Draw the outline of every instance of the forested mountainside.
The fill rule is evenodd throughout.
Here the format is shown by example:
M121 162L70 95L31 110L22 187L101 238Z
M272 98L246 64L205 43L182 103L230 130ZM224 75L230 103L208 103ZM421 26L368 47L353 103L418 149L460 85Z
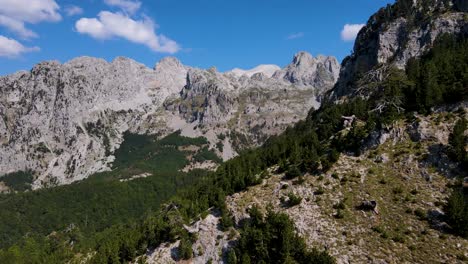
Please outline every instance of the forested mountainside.
M35 227L5 244L0 252L0 261L8 263L61 263L65 262L106 263L145 262L152 263L192 262L197 263L421 263L463 263L467 261L468 192L465 179L468 165L467 144L468 92L468 19L465 1L400 1L377 12L360 32L356 43L372 35L378 40L363 51L355 49L354 54L344 61L339 80L319 109L311 109L305 118L276 136L269 137L261 147L244 151L238 156L219 165L216 171L182 176L175 196L149 208L146 213L104 228L88 229L99 224L99 219L80 216L80 222L62 218L56 221L58 228L37 232ZM122 146L122 153L116 153L116 164L121 164L115 172L137 168L139 173L128 173L124 180L144 171L155 164L161 147L177 152L185 151L185 163L175 166L181 168L206 148L207 140L186 138L177 133L169 137L171 143L158 143L160 139L148 139L127 135L131 144ZM368 54L377 54L387 42L380 36L406 36L388 25L399 19L408 20L416 14L420 14L412 31L401 31L410 36L415 32L431 32L416 52L405 53L403 47L398 54L409 54L403 62L393 55L384 61L371 60L365 67L360 66ZM4 224L3 230L24 230L42 216L47 219L48 211L37 210L26 217L21 203L48 193L48 188L40 191L2 195L0 205L17 200L18 207L5 206L0 212L23 219L21 224ZM136 184L151 178L139 177L121 183ZM59 188L70 191L80 182ZM391 15L372 22L384 12ZM131 150L142 154L126 156ZM111 182L119 174L104 179ZM174 138L185 145L174 145ZM62 189L54 188L60 198ZM450 19L438 25L439 19ZM440 25L434 32L428 29Z
M353 53L343 60L338 84L333 90L331 99L341 99L346 96L365 95L373 91L372 86L368 90L365 84L383 80L387 75L388 68L395 67L403 70L408 61L412 58L420 56L428 51L440 34L455 34L468 32L468 27L466 23L466 1L436 0L421 1L401 0L393 4L381 9L370 17L366 25L361 31L355 42Z
M335 58L322 56L314 57L307 53L301 52L294 56L293 61L283 69L276 67L261 67L251 73L238 71L221 73L214 68L205 70L185 66L175 58L164 58L152 69L127 58L120 57L109 63L101 59L86 57L77 58L63 64L53 61L39 63L29 72L24 71L0 78L0 175L21 171L29 171L32 175L32 188L37 188L66 184L86 178L96 172L108 171L112 165L115 152L123 141L125 132L163 137L178 130L185 136L208 138L209 148L224 160L230 159L243 149L256 146L264 142L268 137L282 132L289 125L305 117L310 107L319 107L322 95L333 87L339 73L339 65Z

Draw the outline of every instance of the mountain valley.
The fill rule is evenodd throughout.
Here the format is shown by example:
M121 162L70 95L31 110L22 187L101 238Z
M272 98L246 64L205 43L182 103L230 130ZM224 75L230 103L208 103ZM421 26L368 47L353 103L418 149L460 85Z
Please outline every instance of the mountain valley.
M265 63L247 71L239 68L220 73L216 68L202 69L184 65L174 57L163 58L153 69L121 56L110 62L92 57L81 57L62 64L52 61L39 63L31 70L0 77L0 192L0 263L380 263L466 263L468 258L468 6L464 0L398 0L373 14L357 35L353 51L339 64L336 58L299 51L285 68Z

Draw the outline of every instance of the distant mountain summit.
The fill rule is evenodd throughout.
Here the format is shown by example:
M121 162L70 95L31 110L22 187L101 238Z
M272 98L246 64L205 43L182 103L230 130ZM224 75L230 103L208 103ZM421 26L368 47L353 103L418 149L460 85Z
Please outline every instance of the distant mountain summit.
M96 172L109 170L114 158L112 154L122 143L124 132L165 135L180 129L185 136L204 136L209 140L212 149L225 159L231 158L244 148L255 146L264 142L268 136L280 133L290 124L304 118L311 107L318 107L324 92L332 88L337 79L340 66L333 57L313 57L309 54L302 52L295 56L293 62L283 69L274 65L261 65L251 70L234 70L223 74L213 69L206 70L189 67L172 57L164 58L151 69L131 59L119 57L111 62L91 57L79 57L63 64L53 61L39 63L29 72L23 71L0 78L0 144L0 175L20 170L32 170L35 177L34 187L68 183L85 178Z
M292 62L283 69L277 72L273 76L273 78L282 79L297 85L303 86L326 87L334 84L337 80L339 75L340 65L335 57L319 55L315 58L310 54L306 52L299 52L294 57Z

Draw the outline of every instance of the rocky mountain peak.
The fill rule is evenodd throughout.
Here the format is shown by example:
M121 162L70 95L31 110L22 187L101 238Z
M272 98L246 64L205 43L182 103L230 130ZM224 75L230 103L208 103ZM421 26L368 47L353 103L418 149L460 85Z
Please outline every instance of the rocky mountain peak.
M106 65L109 63L103 59L94 57L86 56L82 56L70 60L64 64L75 68L81 68L88 67L94 65L94 66L99 65Z
M176 69L181 69L186 67L181 63L181 61L174 57L172 57L168 56L170 57L165 57L160 60L155 66L154 68L157 72L159 70Z
M303 51L296 54L293 58L292 62L283 69L274 73L273 78L277 79L281 79L300 87L307 86L313 86L319 89L332 85L335 83L338 77L340 66L336 58L321 55L315 58L309 53Z
M296 66L307 66L315 63L315 60L311 54L307 52L303 51L301 51L294 55L292 63L293 64Z
M156 81L155 85L159 88L158 93L163 93L165 97L180 92L185 85L188 71L190 67L183 65L177 58L173 57L166 57L162 59L155 65L154 70L156 77Z
M61 65L59 61L54 60L52 61L44 61L37 64L32 67L31 72L33 75L37 75L41 73L42 72L49 71L52 69L60 67L60 65Z

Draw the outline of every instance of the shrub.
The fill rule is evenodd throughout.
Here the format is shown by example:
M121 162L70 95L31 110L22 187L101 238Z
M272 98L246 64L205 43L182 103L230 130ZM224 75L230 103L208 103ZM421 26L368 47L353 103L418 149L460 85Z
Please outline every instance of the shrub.
M316 195L320 195L324 194L325 191L324 190L322 186L318 186L320 187L313 193Z
M467 122L465 118L461 118L456 124L453 129L453 132L450 134L449 139L449 143L451 148L451 152L453 159L459 162L464 162L466 163L468 161L467 152L465 149L467 139L464 133L467 128Z
M301 172L300 171L297 167L298 166L289 166L285 174L285 178L288 179L293 179L297 177L301 176Z
M453 232L459 235L464 237L468 237L468 200L467 195L460 190L454 190L448 200L444 208L445 214L446 212L447 221L452 228Z
M375 232L382 234L384 231L383 227L379 226L376 226L372 227L372 230Z
M338 209L336 214L333 216L338 219L343 219L345 216L344 210L340 209Z
M342 210L346 208L346 206L344 202L345 201L340 201L340 202L334 205L333 208L336 209Z
M295 193L290 192L288 195L289 201L288 199L288 204L290 207L295 206L300 204L302 200L302 197L299 196L294 194Z
M193 255L192 244L190 240L185 238L182 238L179 245L178 250L178 252L180 259L186 260L192 258Z
M221 152L223 151L224 145L222 141L220 141L216 144L216 148Z
M395 194L402 194L403 192L403 188L400 186L396 186L398 187L393 188L392 192Z
M393 237L392 238L393 241L399 243L403 243L404 241L404 237L398 234L399 235L397 235Z
M387 232L385 231L384 230L381 234L381 237L385 239L389 238L389 236Z
M414 212L415 215L421 220L425 220L427 218L427 214L426 213L423 209L419 208L417 208Z
M229 250L227 254L227 264L237 264L238 262L237 257L235 251L236 250Z

